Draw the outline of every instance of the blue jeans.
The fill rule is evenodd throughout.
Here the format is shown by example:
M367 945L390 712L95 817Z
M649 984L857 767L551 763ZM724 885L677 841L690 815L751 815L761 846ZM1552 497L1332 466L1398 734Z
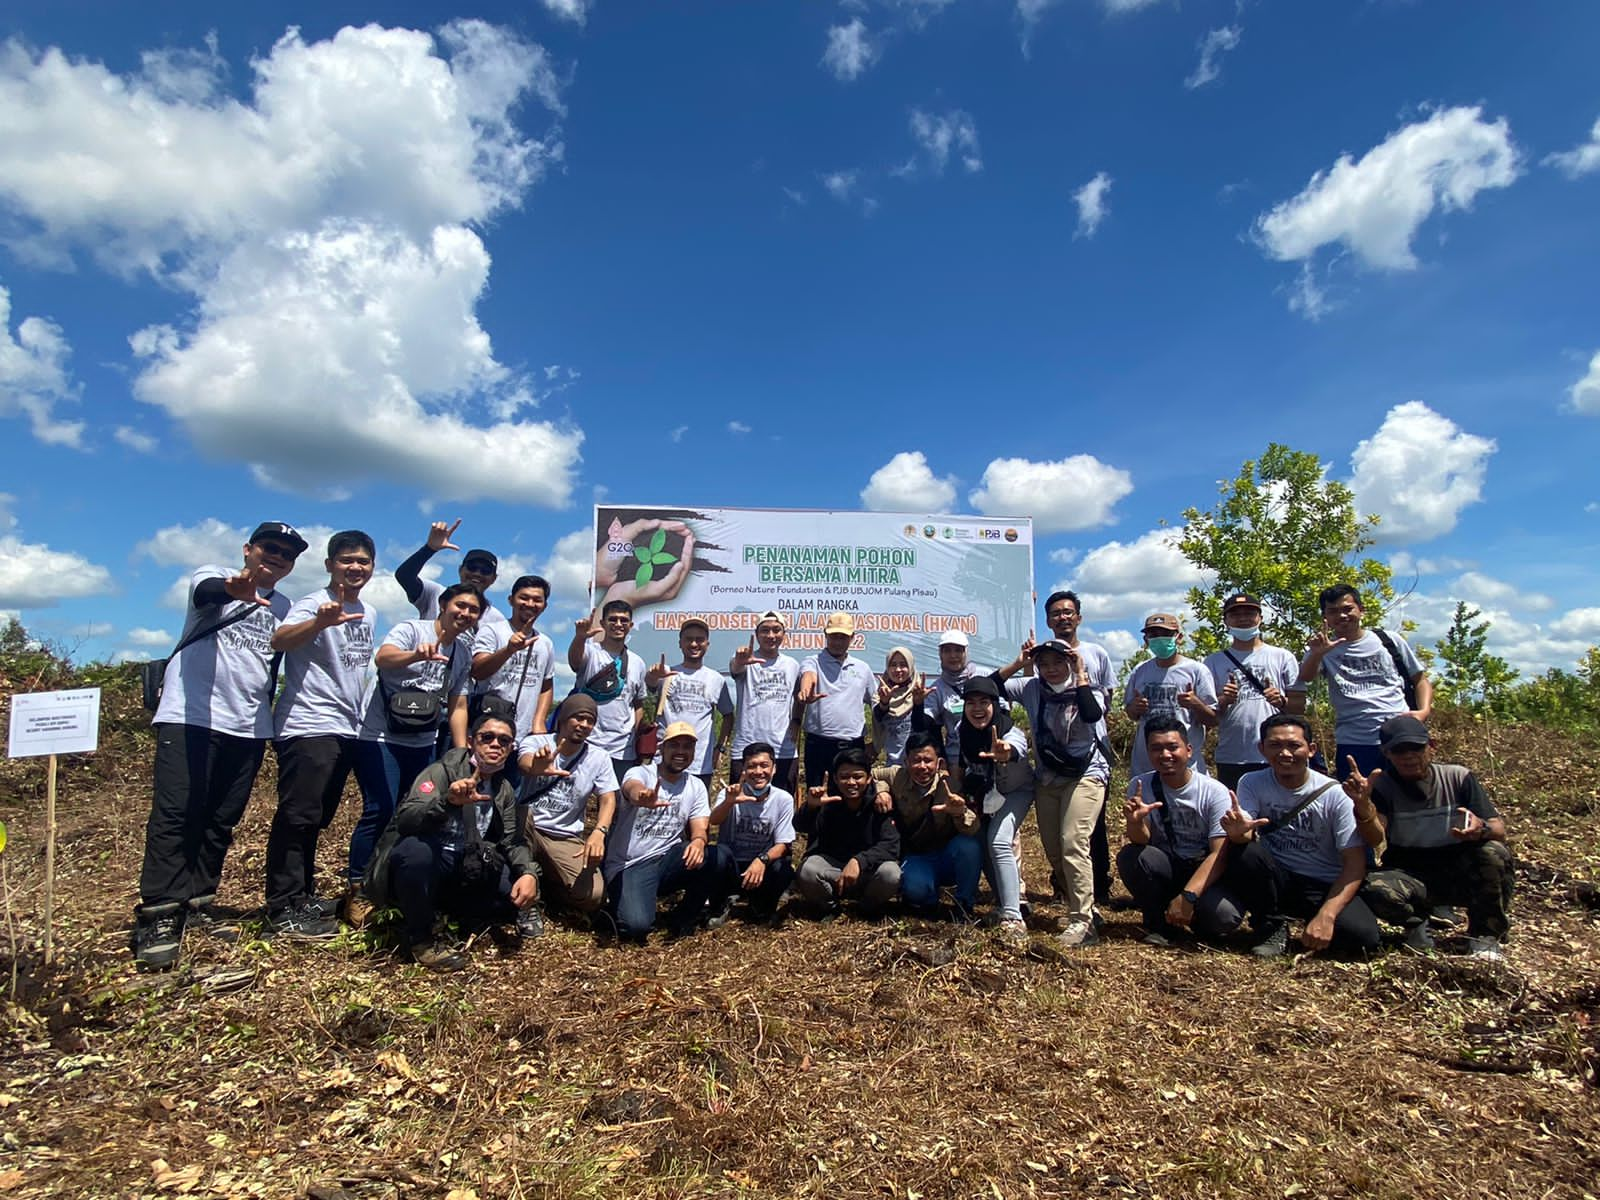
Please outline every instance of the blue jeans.
M512 883L509 868L503 867L497 885L469 892L459 884L458 873L461 860L460 849L448 849L412 835L400 840L391 851L388 882L392 901L401 910L407 943L414 946L431 940L434 918L441 909L470 920L511 920L516 911L510 900Z
M955 835L937 852L907 856L901 863L901 896L913 908L927 908L936 903L940 886L953 885L957 902L970 911L975 905L982 855L982 850L977 836Z
M608 874L605 881L606 891L620 936L625 939L643 941L654 925L658 898L661 893L671 894L681 889L693 890L700 868L690 869L683 864L683 845L675 845L662 854Z
M1020 791L1005 797L1001 808L987 819L981 834L985 841L984 869L995 895L1000 918L1004 921L1022 920L1020 907L1021 889L1020 869L1014 851L1015 836L1033 800L1032 791Z
M351 836L347 875L352 883L361 880L383 832L394 815L398 799L408 792L418 776L434 759L433 744L417 747L363 740L358 742L355 754L354 771L363 799L362 813Z

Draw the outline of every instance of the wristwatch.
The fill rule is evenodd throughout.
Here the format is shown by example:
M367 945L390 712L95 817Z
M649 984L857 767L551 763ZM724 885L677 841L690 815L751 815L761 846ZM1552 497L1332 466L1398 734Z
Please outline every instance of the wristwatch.
M1187 902L1192 906L1197 906L1199 901L1199 897L1197 893L1186 889L1180 893L1181 898Z

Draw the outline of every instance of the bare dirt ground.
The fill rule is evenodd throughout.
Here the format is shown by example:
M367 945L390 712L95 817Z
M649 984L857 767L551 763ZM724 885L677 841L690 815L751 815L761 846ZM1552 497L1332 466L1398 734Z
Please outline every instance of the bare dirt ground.
M1368 964L1307 958L1261 963L1233 951L1152 949L1139 944L1134 914L1111 914L1103 946L1065 953L1049 937L1054 910L1037 910L1032 945L1011 949L985 930L902 920L727 928L680 943L616 950L559 921L536 947L510 957L479 943L461 974L437 978L350 933L322 946L192 940L178 972L141 978L125 946L147 807L151 738L130 694L108 694L102 752L63 762L55 968L42 967L43 761L0 762L7 923L0 933L0 1196L296 1197L877 1196L904 1198L1051 1196L1585 1197L1600 1177L1600 1089L1596 1085L1600 978L1594 750L1544 731L1445 723L1446 757L1478 768L1509 819L1521 868L1512 942L1504 965L1392 952ZM270 757L225 873L223 903L248 911L259 906L264 842L274 794ZM325 841L325 869L340 855L360 801L350 801ZM1026 877L1038 892L1047 873L1030 823Z

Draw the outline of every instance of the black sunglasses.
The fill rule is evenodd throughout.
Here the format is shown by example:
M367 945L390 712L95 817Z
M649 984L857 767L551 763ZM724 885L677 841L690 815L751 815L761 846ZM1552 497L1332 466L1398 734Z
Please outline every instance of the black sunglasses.
M298 557L299 552L297 548L278 542L262 541L254 544L264 553L292 560Z
M509 746L514 744L515 738L511 735L496 733L482 732L477 735L479 741L484 744L500 746Z

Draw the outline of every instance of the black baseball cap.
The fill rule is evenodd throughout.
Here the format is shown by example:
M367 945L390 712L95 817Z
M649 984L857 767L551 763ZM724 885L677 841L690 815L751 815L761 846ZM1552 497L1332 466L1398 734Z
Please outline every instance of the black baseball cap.
M1262 606L1258 600L1246 593L1240 592L1228 596L1223 603L1222 610L1224 614L1237 607L1251 607L1261 610Z
M987 676L979 676L967 681L962 698L970 698L976 696L986 696L997 702L1000 694L998 686L993 679Z
M486 562L491 573L498 573L498 560L496 555L487 549L475 548L469 550L464 554L461 565L470 568L474 563Z
M300 554L308 548L308 543L294 527L284 522L268 521L258 525L248 539L251 544L259 543L263 538L277 538L294 547L295 555Z
M1379 731L1379 742L1381 749L1386 750L1417 746L1426 746L1431 740L1431 735L1425 723L1410 714L1404 714L1389 718L1383 723Z
M1036 645L1031 653L1035 657L1046 652L1059 654L1065 657L1071 655L1071 648L1063 641L1059 639L1050 639Z

